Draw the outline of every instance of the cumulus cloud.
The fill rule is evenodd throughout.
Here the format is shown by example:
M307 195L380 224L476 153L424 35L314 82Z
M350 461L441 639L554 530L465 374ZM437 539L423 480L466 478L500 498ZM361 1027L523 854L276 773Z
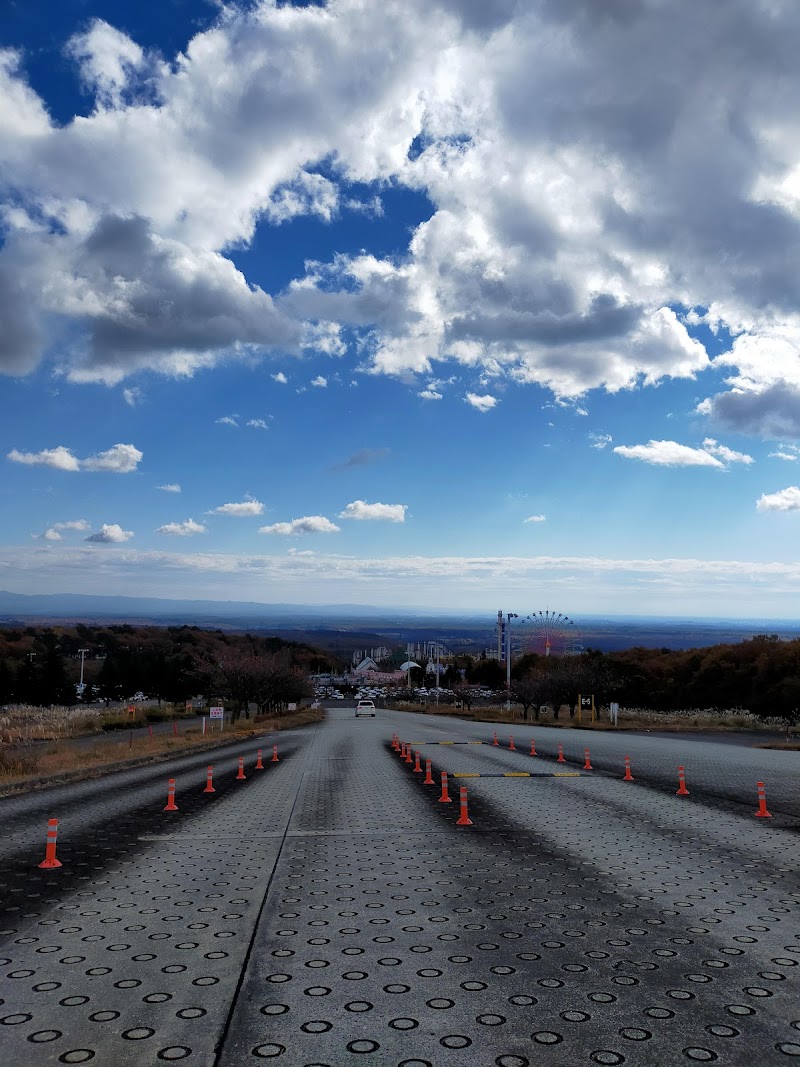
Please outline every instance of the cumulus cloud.
M102 471L120 473L128 473L135 471L144 454L132 444L116 444L109 450L87 458L81 462L81 469L93 471Z
M526 524L529 523L540 523L546 521L546 516L542 514L532 515L522 521Z
M709 416L721 426L735 432L756 436L770 440L800 439L800 383L789 383L781 381L764 387L739 388L708 398L700 403L697 408L698 412Z
M787 461L797 461L799 455L789 452L780 450L768 454L768 458L778 458Z
M260 429L265 429L265 430L269 428L267 422L263 419L257 418L248 420L246 424L248 427Z
M418 397L428 400L439 400L443 399L443 394L429 387L417 393Z
M81 460L73 454L72 450L63 446L43 450L37 453L23 452L14 449L6 456L10 461L26 465L41 465L72 472L82 470L121 473L129 473L136 470L143 456L142 452L131 444L116 444L112 448Z
M229 4L218 23L190 40L180 55L159 60L126 34L97 18L72 41L68 52L96 101L93 114L61 125L52 121L11 49L0 60L0 95L10 103L0 120L5 188L15 191L0 260L0 367L10 375L30 372L49 350L72 380L115 382L143 367L183 377L226 358L250 358L268 348L299 354L311 330L336 355L344 328L353 332L365 369L407 380L453 362L489 378L539 384L566 398L696 377L712 365L702 344L687 332L701 322L734 341L714 365L734 367L729 390L709 400L723 427L787 438L799 435L797 350L800 333L800 206L795 123L800 97L793 44L800 32L800 7L780 0L730 0L716 20L696 0L536 3L418 0L365 7L361 0L338 0L334 5ZM302 214L330 220L353 200L342 181L370 186L357 199L367 205L390 182L426 194L434 211L413 232L405 255L345 254L314 264L274 301L234 267L224 250L251 242L259 219L276 225Z
M238 428L239 424L236 416L224 416L215 420L215 424L232 426Z
M306 516L286 522L280 522L259 528L259 533L293 536L309 533L330 533L339 532L340 528L324 516Z
M176 483L167 483L162 485L156 486L157 489L165 492L174 493L178 493L182 492L180 484Z
M386 521L403 524L408 506L404 504L390 504L376 503L370 504L362 500L350 502L338 516L345 519Z
M227 503L217 507L211 513L239 517L249 517L261 515L264 511L264 507L263 503L255 499L247 499L241 502Z
M272 379L277 383L282 384L287 384L288 380L286 376L283 372L278 372L271 375Z
M464 398L466 402L481 412L487 412L496 406L498 402L497 398L491 395L477 395L469 391Z
M63 540L62 531L74 531L81 532L89 529L89 523L84 519L61 522L57 522L47 529L42 535L34 534L35 538L43 537L43 539L50 542Z
M123 398L126 404L131 407L134 407L142 401L143 397L142 391L137 387L128 387L123 390Z
M117 524L103 524L99 530L83 539L87 542L94 543L116 544L125 542L131 539L134 535L132 531L127 531L123 529Z
M748 464L753 463L753 458L747 454L736 452L717 443L714 439L705 438L702 448L695 448L670 441L651 440L648 444L629 446L616 446L613 451L622 456L639 460L655 465L680 467L701 466L726 469L726 464L733 462Z
M320 375L311 380L310 386L318 388L325 388L328 384L328 380L324 376Z
M791 486L772 494L762 494L756 503L756 509L760 511L778 511L782 512L800 510L800 488L796 486Z
M189 536L194 534L206 532L206 527L190 518L181 523L174 522L168 523L157 528L155 532L160 533L177 536Z
M13 462L26 465L41 465L64 471L78 471L80 467L80 462L70 449L63 446L58 446L53 449L46 449L37 453L23 452L14 449L7 454L7 458Z

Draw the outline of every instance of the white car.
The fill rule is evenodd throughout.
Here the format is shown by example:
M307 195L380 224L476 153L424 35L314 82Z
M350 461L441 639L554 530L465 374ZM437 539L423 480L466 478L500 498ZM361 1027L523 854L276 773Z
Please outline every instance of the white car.
M375 716L375 705L373 699L365 700L363 699L358 701L355 711L355 717L364 716Z

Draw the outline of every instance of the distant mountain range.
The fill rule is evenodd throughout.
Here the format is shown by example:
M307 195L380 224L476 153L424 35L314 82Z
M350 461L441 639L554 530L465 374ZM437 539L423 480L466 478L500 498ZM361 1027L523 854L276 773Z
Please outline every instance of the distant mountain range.
M270 604L253 602L203 600L177 600L148 597L118 596L65 593L45 594L23 594L0 590L0 617L89 618L180 618L188 620L202 618L301 618L305 620L316 617L347 616L387 617L387 609L366 605L316 605ZM418 615L422 617L435 613L408 609L399 609L391 615Z
M139 625L195 625L206 628L263 632L327 649L339 655L376 646L403 647L409 642L440 641L453 650L478 655L483 649L496 647L495 612L452 612L346 604L311 605L205 600L190 600L64 593L31 595L0 591L0 624L24 624L127 623ZM788 639L800 636L800 623L792 620L697 618L654 616L603 616L587 614L576 616L579 647L609 651L637 646L681 649L739 642L755 635L769 633ZM529 638L521 624L515 630L515 651L525 651Z

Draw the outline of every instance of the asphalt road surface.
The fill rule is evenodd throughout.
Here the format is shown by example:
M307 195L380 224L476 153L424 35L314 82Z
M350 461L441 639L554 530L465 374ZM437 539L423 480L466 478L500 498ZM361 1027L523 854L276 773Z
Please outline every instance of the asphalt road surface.
M292 1067L456 1067L618 1064L655 1067L701 1063L759 1067L800 1062L800 876L800 754L670 739L519 727L512 752L506 727L493 747L491 725L389 711L356 720L351 708L333 707L324 723L99 779L0 800L0 1043L2 1063L22 1067L92 1062L95 1067L149 1066L176 1061L207 1067L239 1067L268 1061ZM432 787L389 745L394 731L434 766ZM59 818L58 870L40 870L47 817ZM765 781L771 819L755 819L757 781ZM459 787L468 787L470 826L457 826ZM176 778L178 812L163 811L169 776ZM684 764L690 796L677 796L677 764ZM440 803L440 771L449 771L450 804ZM215 794L204 793L206 763L213 762ZM624 754L630 754L635 782L622 782ZM264 749L265 770L253 769L258 744ZM245 756L246 780L235 778L238 755ZM594 770L582 771L586 743ZM270 762L272 741L279 745L279 763ZM568 764L553 759L560 741Z

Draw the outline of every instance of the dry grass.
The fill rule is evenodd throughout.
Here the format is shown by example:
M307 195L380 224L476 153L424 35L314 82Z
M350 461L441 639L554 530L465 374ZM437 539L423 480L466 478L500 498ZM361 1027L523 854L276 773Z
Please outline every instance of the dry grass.
M584 714L580 723L577 716L571 717L566 707L562 708L559 717L555 720L550 712L543 712L537 722L532 716L525 721L520 706L513 706L509 713L504 706L477 705L470 708L456 708L451 705L421 705L400 703L394 706L396 710L461 718L474 721L512 725L541 726L560 728L578 728L601 731L653 729L669 732L713 731L774 731L785 727L785 720L777 718L761 718L740 710L723 713L707 710L695 710L664 712L635 708L620 708L617 727L610 723L607 709L602 709L602 718L596 718L594 724Z
M787 741L785 742L769 742L759 743L753 746L753 747L761 749L770 749L792 751L800 751L800 742Z
M224 730L203 736L200 725L187 729L178 737L168 734L132 738L128 735L106 735L91 745L63 741L40 747L15 746L0 751L0 786L16 788L23 787L39 778L47 778L84 771L86 778L102 770L121 769L131 760L155 760L215 746L238 737L252 737L269 732L288 729L323 720L323 711L309 708L285 716L266 719L255 725L252 720L241 720L234 725L226 724Z

